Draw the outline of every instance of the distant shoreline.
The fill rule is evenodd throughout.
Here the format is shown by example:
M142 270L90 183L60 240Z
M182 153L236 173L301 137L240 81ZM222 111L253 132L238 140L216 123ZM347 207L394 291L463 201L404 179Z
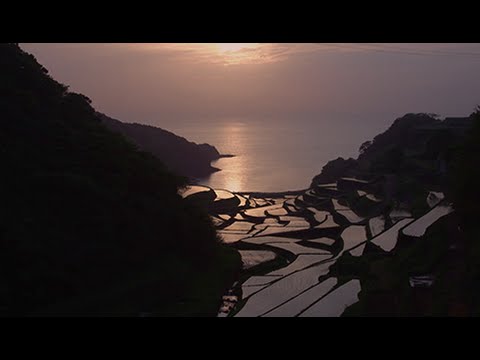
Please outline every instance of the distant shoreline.
M307 187L306 189L298 190L275 191L271 192L251 191L246 191L236 192L229 189L224 189L234 194L254 196L261 197L282 197L286 195L300 195L309 189ZM232 158L237 156L232 154L220 154L216 160L223 158ZM213 187L207 185L203 185L199 184L204 178L194 180L193 185L199 185L207 187L213 190ZM218 172L223 170L222 169L211 166L212 173Z
M290 190L286 191L270 192L261 192L249 191L233 192L233 193L241 195L248 195L256 197L279 197L287 195L300 195L309 189L304 189L302 190Z
M269 192L253 191L233 191L229 189L217 188L212 187L208 185L200 184L198 182L194 182L189 184L189 186L200 186L208 188L212 190L224 190L232 193L233 194L243 195L247 195L255 197L282 197L286 195L300 195L305 193L309 188L298 190L274 191Z
M211 165L211 162L216 161L222 158L232 158L236 156L237 155L229 154L219 154L217 158L211 160L210 165L210 173L206 176L208 177L212 174L216 172L222 171L222 169L215 167Z

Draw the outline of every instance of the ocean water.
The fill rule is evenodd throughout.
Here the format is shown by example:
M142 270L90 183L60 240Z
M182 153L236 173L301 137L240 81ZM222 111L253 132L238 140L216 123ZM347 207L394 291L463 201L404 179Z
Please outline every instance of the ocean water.
M212 162L213 166L222 169L207 178L201 179L200 183L211 187L233 191L262 191L269 192L306 189L315 175L321 172L322 167L329 161L338 157L357 157L360 144L369 139L371 131L366 131L360 124L353 122L337 121L333 119L292 119L278 120L225 118L206 121L179 121L175 123L158 124L163 128L197 143L208 143L215 146L221 154L232 154L236 157L222 159Z

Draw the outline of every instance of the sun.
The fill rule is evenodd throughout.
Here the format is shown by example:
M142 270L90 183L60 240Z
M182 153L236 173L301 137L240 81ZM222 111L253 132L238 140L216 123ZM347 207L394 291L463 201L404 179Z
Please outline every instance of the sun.
M259 63L261 59L261 44L253 43L215 43L217 44L212 44L214 53L215 53L224 65L233 65L248 64Z
M223 65L227 66L234 65L245 65L262 64L270 62L269 50L271 45L264 43L181 43L168 45L170 48L178 51L182 50L191 55L196 56L199 61Z
M237 52L243 50L243 49L254 48L258 46L258 44L252 43L217 43L216 46L218 51L221 53Z

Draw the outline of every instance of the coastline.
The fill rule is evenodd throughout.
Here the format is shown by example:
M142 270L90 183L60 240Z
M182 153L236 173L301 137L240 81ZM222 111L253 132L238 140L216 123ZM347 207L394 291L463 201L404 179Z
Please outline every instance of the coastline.
M223 171L221 170L223 169L212 166L211 163L212 161L216 161L222 158L231 158L236 157L236 155L230 154L221 154L216 157L216 158L211 160L209 166L210 166L209 171L210 172L206 175L204 177L207 177L216 172ZM201 177L203 178L203 176Z
M243 195L248 195L256 197L282 197L286 195L300 195L304 193L304 192L308 190L308 188L300 190L292 190L273 192L265 192L251 191L247 191L235 192L236 194Z

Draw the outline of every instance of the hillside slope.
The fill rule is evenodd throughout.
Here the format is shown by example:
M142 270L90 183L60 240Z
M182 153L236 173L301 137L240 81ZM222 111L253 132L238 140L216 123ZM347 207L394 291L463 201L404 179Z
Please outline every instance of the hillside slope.
M222 259L229 258L229 266L223 266L222 275L215 278L216 294L223 291L225 277L231 276L238 259L218 244L215 231L207 215L183 200L176 192L185 180L170 173L160 161L152 155L138 150L122 136L111 132L104 127L87 97L67 91L67 87L53 80L33 56L24 52L15 44L0 44L0 160L3 169L0 181L0 315L57 314L137 314L142 311L169 315L168 310L189 298L189 292L204 275L212 272ZM217 305L209 303L209 311Z
M207 176L219 169L210 166L210 162L220 158L221 156L216 148L208 144L197 144L189 141L168 131L156 127L135 123L125 123L102 114L98 114L103 124L111 130L122 134L134 143L141 149L149 152L158 157L172 172L191 178L199 178Z
M372 176L391 175L404 178L411 178L434 187L445 186L446 176L446 167L453 149L463 141L466 132L471 126L472 122L469 117L463 118L448 118L444 120L438 119L435 115L419 113L420 114L407 114L395 120L391 126L384 132L378 135L371 141L367 141L360 146L358 159L347 159L339 158L326 164L319 175L315 176L312 181L312 185L334 181L341 177L355 176L366 177Z

